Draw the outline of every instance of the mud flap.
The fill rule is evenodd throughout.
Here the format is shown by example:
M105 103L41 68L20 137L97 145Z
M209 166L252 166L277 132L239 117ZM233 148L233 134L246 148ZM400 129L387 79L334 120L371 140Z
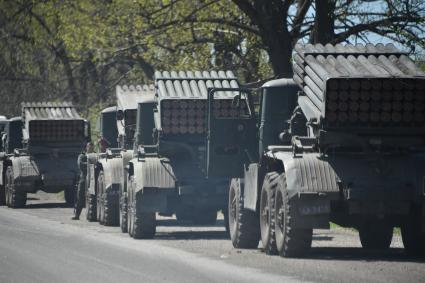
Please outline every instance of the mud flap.
M297 217L294 218L293 221L294 228L307 229L313 228L318 229L329 229L330 227L329 220L330 222L330 215L331 209L330 204L332 197L325 195L311 193L305 194L299 194L291 199L291 205L295 208Z
M139 191L136 195L137 201L137 212L143 213L152 212L156 212L163 213L169 210L167 201L168 195L175 193L175 189L166 189L148 188L144 188L143 191Z

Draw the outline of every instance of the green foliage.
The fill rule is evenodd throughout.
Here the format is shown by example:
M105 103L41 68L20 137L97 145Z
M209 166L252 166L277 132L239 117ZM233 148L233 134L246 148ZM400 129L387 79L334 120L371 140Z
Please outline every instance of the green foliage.
M312 25L319 20L314 18L314 1L305 1L307 14L298 13L302 8L299 1L225 0L56 0L47 1L18 0L0 2L0 35L2 39L0 45L0 114L19 115L20 101L71 100L84 114L93 111L93 105L114 105L114 90L116 84L142 84L151 82L155 70L177 70L232 69L245 83L269 77L278 72L280 65L290 65L289 59L282 55L283 48L290 49L300 38L304 39L311 34ZM403 16L403 25L385 22L380 26L371 26L373 31L386 34L398 41L405 40L409 45L424 41L415 32L423 27L424 18L422 1L410 1L408 7L389 5L400 1L376 1L363 4L359 1L336 1L334 15L336 39L338 43L357 34L350 32L354 24L378 21L383 17L381 11L376 12L376 7L382 6L386 17L391 14ZM370 29L365 28L358 34L363 40ZM368 5L375 5L373 9L366 9ZM286 41L292 44L282 46Z

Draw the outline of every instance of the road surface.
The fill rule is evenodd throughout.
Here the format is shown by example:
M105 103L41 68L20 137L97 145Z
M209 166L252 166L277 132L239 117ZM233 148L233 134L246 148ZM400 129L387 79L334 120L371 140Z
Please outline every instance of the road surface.
M70 220L73 211L61 201L43 194L31 195L27 208L15 210L0 206L0 282L193 282L386 282L425 282L425 263L423 259L407 257L403 254L402 244L399 235L394 237L391 249L383 253L362 251L357 233L347 230L339 229L315 231L312 251L306 259L286 259L275 256L267 256L260 249L252 250L239 250L233 248L219 220L217 226L199 227L187 225L180 226L173 218L163 218L159 220L156 239L150 240L133 240L126 234L121 234L119 227L105 227L85 220L75 221Z

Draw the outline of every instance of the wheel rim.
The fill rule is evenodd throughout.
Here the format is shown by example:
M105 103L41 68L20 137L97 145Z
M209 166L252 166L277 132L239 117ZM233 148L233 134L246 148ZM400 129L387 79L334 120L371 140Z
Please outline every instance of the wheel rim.
M264 231L268 230L270 226L269 220L270 218L270 207L268 201L268 193L266 189L262 190L260 207L261 219L261 225L262 231L264 228Z
M276 213L275 218L275 233L276 243L279 250L281 248L279 247L283 244L284 226L284 212L283 197L282 193L279 189L276 193L276 202L275 209Z
M236 193L234 188L232 188L229 195L230 203L230 219L233 227L233 223L235 222L237 214L237 200Z

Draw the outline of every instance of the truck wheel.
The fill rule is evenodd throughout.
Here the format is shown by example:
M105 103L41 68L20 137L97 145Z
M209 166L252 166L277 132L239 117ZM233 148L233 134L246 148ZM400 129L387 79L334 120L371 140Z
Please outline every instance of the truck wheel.
M106 226L118 226L120 221L119 216L119 200L117 195L111 195L106 193L105 188L104 171L100 171L98 177L99 193L101 196L100 200L101 204L101 216L102 224Z
M228 208L229 226L230 235L234 248L253 249L257 248L260 237L259 220L258 214L250 210L244 209L244 206L240 179L232 179L230 184Z
M132 223L132 237L135 239L152 239L154 236L156 232L156 217L154 212L142 213L137 213L137 212L132 215L133 216Z
M273 215L275 219L275 231L276 245L279 255L283 257L299 257L305 255L311 247L312 239L312 229L299 229L293 228L293 223L296 216L296 212L294 207L289 199L285 175L281 174L277 180L277 183L275 199L275 203Z
M422 231L420 217L410 215L408 220L401 227L401 233L405 251L407 255L414 256L425 256L425 232Z
M2 206L6 204L6 199L5 188L4 186L0 186L0 206Z
M365 224L358 228L360 240L363 248L366 249L372 249L383 250L389 248L392 240L393 234L393 227L381 221L369 221L365 223Z
M8 206L12 208L21 208L25 207L26 202L27 198L27 194L24 192L20 192L16 190L16 185L15 187L14 179L13 170L11 166L10 165L7 169L6 174L6 189L8 196Z
M120 223L119 202L116 195L106 195L104 199L103 208L103 225L108 226L118 226Z
M86 218L89 222L93 222L97 220L96 214L97 212L97 203L96 195L90 194L92 193L87 192L86 197Z
M128 231L128 227L127 204L127 198L125 194L126 193L120 193L120 210L119 212L120 226L122 233L127 233Z
M76 195L76 191L74 186L65 189L64 194L65 201L68 205L73 207L75 203Z
M192 214L192 220L195 225L213 225L216 223L217 215L217 210L215 209L196 209L195 208L193 216Z
M275 197L276 185L279 174L276 172L271 172L266 175L263 184L261 192L260 205L260 223L261 237L263 248L266 254L272 255L277 254L277 250L276 246L275 235L274 218L272 214L273 208L275 204Z

